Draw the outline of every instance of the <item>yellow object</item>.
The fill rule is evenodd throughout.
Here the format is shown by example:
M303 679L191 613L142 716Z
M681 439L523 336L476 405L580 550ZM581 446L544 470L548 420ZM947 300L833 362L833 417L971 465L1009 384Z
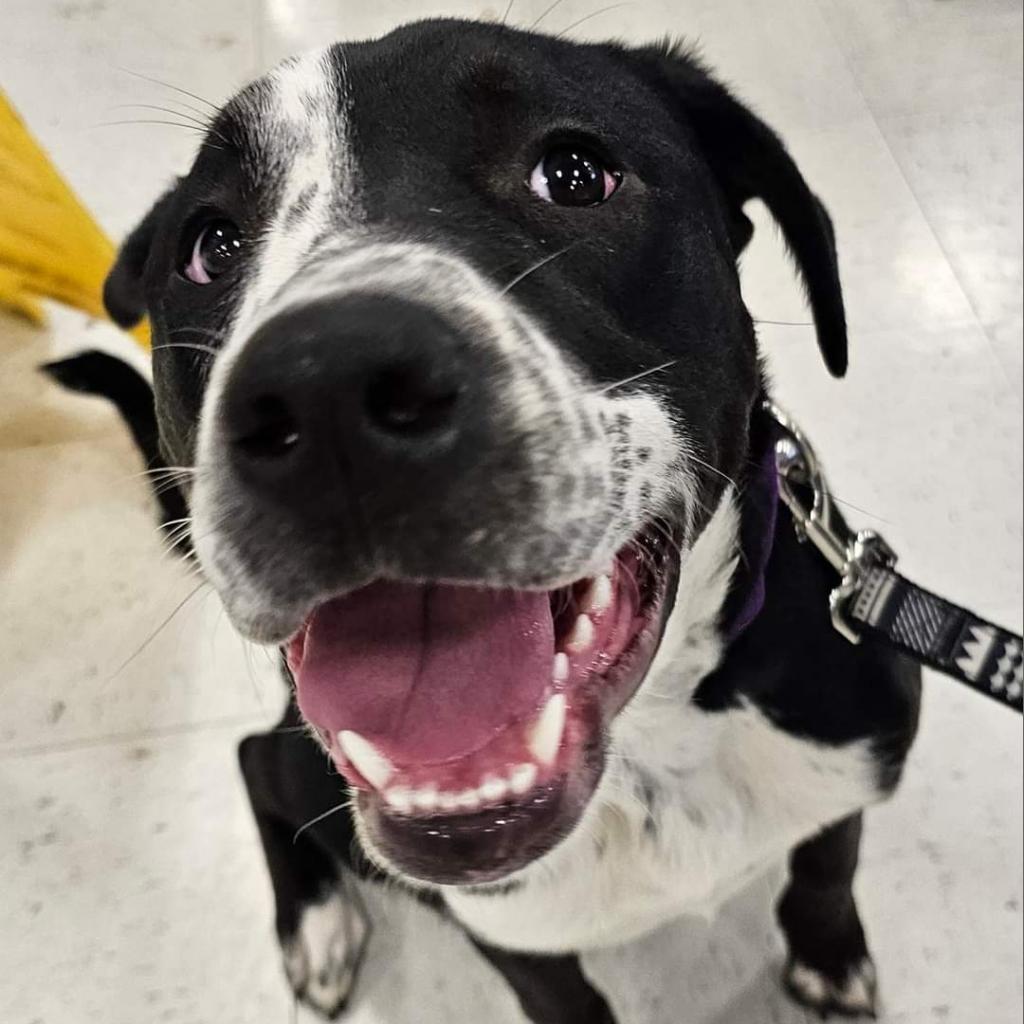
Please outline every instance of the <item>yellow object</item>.
M44 320L41 298L52 298L95 317L106 317L102 302L103 281L114 260L116 249L52 164L4 95L0 92L0 307L6 307L40 324ZM130 331L141 345L149 348L149 327L145 322Z

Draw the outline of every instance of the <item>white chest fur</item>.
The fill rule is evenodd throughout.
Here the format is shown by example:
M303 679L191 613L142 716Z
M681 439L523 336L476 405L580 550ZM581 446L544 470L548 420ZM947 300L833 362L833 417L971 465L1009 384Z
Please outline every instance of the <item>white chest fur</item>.
M830 748L783 733L753 706L708 715L688 700L699 680L716 666L722 648L714 624L732 572L737 519L731 501L725 500L687 558L682 588L658 655L640 691L614 724L606 774L581 823L564 843L520 875L521 886L500 896L450 889L444 894L453 913L482 939L506 948L551 952L588 949L629 940L683 913L709 915L758 871L819 828L879 798L874 761L864 743Z
M868 751L860 743L840 749L822 747L784 734L751 707L710 717L693 708L691 728L677 735L681 754L701 752L699 763L680 767L676 777L637 787L629 766L612 767L576 834L523 875L523 887L502 896L472 895L454 890L445 894L451 909L470 929L489 942L510 948L549 952L587 949L629 940L683 913L709 915L761 869L818 828L877 799L876 772Z

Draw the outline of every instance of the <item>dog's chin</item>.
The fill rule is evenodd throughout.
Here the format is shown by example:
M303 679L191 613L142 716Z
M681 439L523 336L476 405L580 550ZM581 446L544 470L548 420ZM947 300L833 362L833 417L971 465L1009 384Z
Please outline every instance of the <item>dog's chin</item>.
M301 711L356 794L356 810L368 848L390 870L430 884L480 884L505 878L550 851L577 826L602 776L609 724L639 687L657 650L678 572L678 550L668 531L646 529L620 551L605 573L549 592L487 589L443 584L381 581L317 606L286 648Z

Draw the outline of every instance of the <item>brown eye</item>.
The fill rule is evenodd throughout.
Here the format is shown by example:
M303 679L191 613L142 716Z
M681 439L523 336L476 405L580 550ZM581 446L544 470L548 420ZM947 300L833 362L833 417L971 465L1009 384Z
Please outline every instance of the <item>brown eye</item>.
M608 169L602 160L582 147L573 145L560 145L549 150L532 171L529 181L529 187L539 198L558 205L582 207L599 205L611 197L621 184L622 178L621 172Z
M210 222L199 233L192 248L190 258L183 272L186 278L196 284L204 285L210 283L230 268L232 261L237 259L242 243L242 236L239 228L233 222L223 219Z

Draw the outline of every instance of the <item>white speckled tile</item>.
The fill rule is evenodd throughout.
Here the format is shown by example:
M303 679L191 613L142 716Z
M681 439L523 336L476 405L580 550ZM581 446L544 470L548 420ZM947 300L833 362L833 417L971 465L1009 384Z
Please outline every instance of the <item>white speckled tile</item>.
M291 1005L273 935L271 894L254 825L238 772L234 747L246 728L213 727L182 736L142 739L79 750L0 757L0 875L4 880L4 921L0 933L0 1004L5 1024L133 1024L168 1021L177 1024L265 1024L290 1020ZM437 1024L475 1020L484 1007L492 1024L516 1024L513 999L491 969L468 949L466 940L432 913L404 898L371 898L377 930L356 1005L346 1019L355 1024Z
M588 0L564 0L554 7L546 0L445 0L427 5L417 0L384 0L370 5L334 0L295 0L286 4L267 0L262 26L260 58L265 66L292 52L339 39L377 38L402 22L427 17L481 17L498 23L507 14L507 24L526 29L539 21L538 30L588 41L615 39L635 45L654 43L669 35L699 47L703 57L780 129L814 131L862 116L867 110L833 37L816 4L803 0L776 0L771 18L764 18L761 0L641 0L619 4L599 4Z
M236 766L234 746L246 729L213 726L184 736L149 738L79 750L0 757L0 867L10 898L0 945L6 969L0 980L0 1001L11 1024L41 1021L135 1024L138 1020L246 1024L288 1019L289 1005L272 931L269 886ZM882 1021L1010 1024L1020 993L1021 828L1019 722L978 698L930 678L923 733L904 786L891 804L870 812L858 891L864 920L879 965L888 1012ZM608 992L624 1024L674 1024L683 1005L690 1024L807 1024L811 1017L787 1001L776 983L782 948L770 914L781 876L777 871L735 899L713 924L683 920L630 945L587 957L587 970ZM375 931L368 961L347 1019L354 1024L452 1024L484 1019L503 1024L521 1020L502 981L475 955L461 935L400 893L369 892Z
M1024 117L1019 88L1013 102L986 108L969 108L952 117L946 112L880 118L880 127L898 163L980 321L985 325L1008 379L1020 393L1022 373L1022 336L1020 327L1024 294L1021 272L1024 174Z
M1022 8L1018 0L979 0L973 3L942 0L828 0L818 6L845 54L862 94L876 115L915 114L927 111L944 112L955 117L963 109L1021 98L1022 81Z
M878 965L889 1022L949 1024L1010 1024L1020 1019L1022 994L1022 765L1020 720L1000 707L936 675L927 672L921 732L900 790L891 802L869 813L857 894Z
M873 118L867 115L855 122L812 135L797 135L787 140L793 156L812 189L819 195L832 216L836 232L840 271L853 347L863 332L899 326L925 329L976 322L974 313L944 253ZM740 265L746 301L757 318L803 321L810 320L800 288L776 228L760 204L751 204L756 234Z
M0 632L5 659L0 750L85 742L98 738L271 713L280 706L282 687L271 656L261 650L245 648L222 615L218 599L187 572L180 559L165 555L141 460L113 411L102 401L67 394L36 372L35 365L51 356L46 336L0 313L0 554ZM53 322L73 334L77 318L61 316Z
M255 28L248 3L237 0L177 0L169 4L122 0L3 0L4 33L0 39L0 84L102 225L118 236L128 231L175 175L187 169L199 137L188 123L208 116L208 102L221 103L255 71ZM123 121L175 121L186 127L155 123L110 124ZM178 93L172 86L195 93L200 99ZM169 85L148 81L137 75L159 79Z
M0 1017L4 1024L285 1024L291 1013L272 934L269 885L234 761L237 736L274 716L282 691L266 658L244 654L212 599L195 598L117 675L112 673L160 624L191 585L178 564L163 561L137 457L112 414L100 404L61 395L32 370L45 357L93 343L128 351L112 331L56 315L49 336L0 318L0 646L6 657L0 716L0 871L5 898L0 933ZM761 327L780 392L817 441L853 520L879 528L900 545L908 572L1018 629L1022 621L1020 343L1020 126L1020 0L964 4L918 0L784 0L644 0L597 16L572 30L579 38L688 36L784 136L836 218L852 328L852 371L845 383L828 380L807 327ZM888 1024L1011 1024L1021 1012L1021 736L1019 720L934 676L928 680L924 727L903 788L890 804L869 814L858 894L881 974ZM220 101L257 69L306 45L381 33L401 21L439 13L501 18L506 0L379 0L193 0L159 7L140 0L7 0L0 44L0 79L87 202L112 232L126 231L193 152L190 133L163 126L95 128L124 103L166 104L173 91L122 74L127 67ZM769 917L778 876L751 886L714 924L680 921L631 946L587 958L627 1024L811 1024L777 987L781 943ZM355 1024L510 1024L521 1019L503 982L431 913L396 895L371 897L379 927L350 1019ZM806 322L800 291L761 212L758 236L744 265L744 287L756 315ZM556 32L605 5L566 0L543 23ZM509 20L529 25L548 0L515 0Z
M997 607L1020 608L1022 568L1022 422L1020 400L1004 380L980 326L927 330L906 329L855 334L851 342L851 371L841 382L828 377L814 349L812 332L766 325L760 327L779 401L793 413L815 443L844 512L855 525L877 529L897 548L905 571L925 585L976 607L980 612Z

